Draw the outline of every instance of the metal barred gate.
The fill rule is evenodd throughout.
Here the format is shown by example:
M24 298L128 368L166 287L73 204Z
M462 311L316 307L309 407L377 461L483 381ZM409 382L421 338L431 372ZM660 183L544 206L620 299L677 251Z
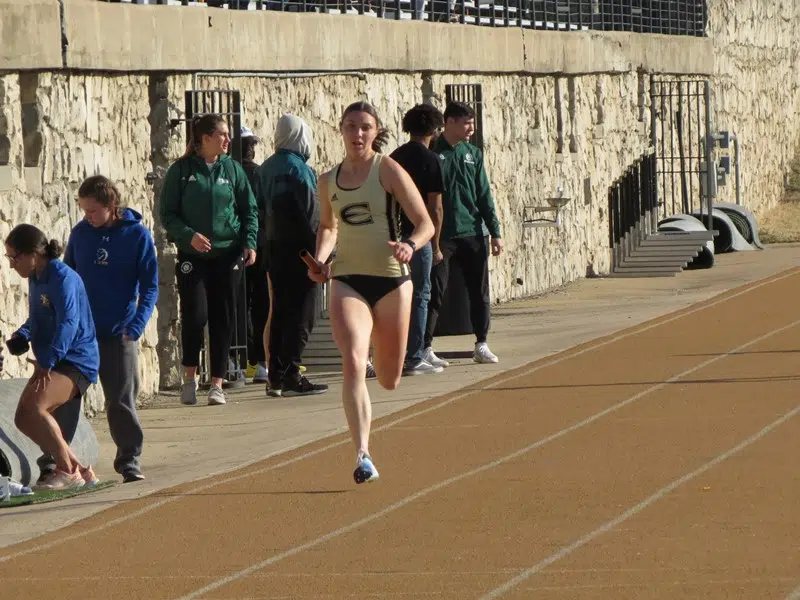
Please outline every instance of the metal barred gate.
M463 103L471 107L475 113L475 130L470 143L484 151L483 116L483 107L482 88L481 84L447 84L445 87L445 97L446 103L455 102Z
M685 80L663 76L652 76L650 88L651 108L651 142L656 154L656 194L658 210L654 214L659 220L678 214L688 214L696 216L702 220L710 232L712 228L712 212L713 194L708 191L713 189L716 176L714 168L708 169L706 165L714 165L714 144L708 140L711 129L710 98L710 80Z

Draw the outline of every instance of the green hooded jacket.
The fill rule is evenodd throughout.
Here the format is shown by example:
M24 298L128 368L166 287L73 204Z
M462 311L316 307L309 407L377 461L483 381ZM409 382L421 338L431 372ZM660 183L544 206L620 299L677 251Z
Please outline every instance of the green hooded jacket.
M247 177L241 165L227 155L221 155L210 168L201 157L192 154L176 160L167 171L160 196L159 218L170 240L174 242L180 251L197 256L218 256L233 247L256 249L258 230L258 208ZM190 244L195 233L199 233L211 240L212 250L208 253L198 253Z

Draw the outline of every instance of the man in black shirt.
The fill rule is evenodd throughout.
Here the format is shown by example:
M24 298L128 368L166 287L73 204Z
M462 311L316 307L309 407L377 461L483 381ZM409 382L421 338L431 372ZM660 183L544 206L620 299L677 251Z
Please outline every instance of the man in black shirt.
M409 110L402 119L403 131L410 135L410 141L396 149L391 155L410 175L426 204L435 227L435 234L430 242L415 252L410 263L412 280L414 288L408 340L404 371L404 375L416 375L442 372L443 367L430 364L424 357L424 340L431 287L430 277L432 265L442 261L442 254L439 248L439 239L442 222L442 194L444 190L443 170L441 161L437 154L428 149L434 135L444 124L443 114L432 105L420 104ZM413 225L405 214L401 214L401 237L405 238L412 234Z

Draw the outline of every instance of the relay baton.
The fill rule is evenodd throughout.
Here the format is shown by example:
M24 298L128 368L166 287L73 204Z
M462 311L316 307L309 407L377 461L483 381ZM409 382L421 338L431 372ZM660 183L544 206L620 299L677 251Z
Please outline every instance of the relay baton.
M300 257L312 272L319 273L321 272L321 264L306 250L301 250Z

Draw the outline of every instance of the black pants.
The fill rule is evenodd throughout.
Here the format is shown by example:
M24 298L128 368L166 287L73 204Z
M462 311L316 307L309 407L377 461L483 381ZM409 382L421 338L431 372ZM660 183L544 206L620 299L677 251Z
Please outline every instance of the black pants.
M268 318L270 305L267 278L267 262L264 258L265 249L259 248L256 263L246 269L246 288L248 319L247 339L248 353L248 360L252 364L266 361L263 341L263 335Z
M228 359L235 320L235 307L241 290L244 265L242 249L236 248L225 254L211 258L201 258L179 252L176 272L180 304L182 352L182 364L186 367L197 367L204 338L204 328L207 322L209 327L210 376L224 378L228 370Z
M291 383L299 380L301 357L314 325L317 284L310 280L307 274L307 267L299 257L300 250L273 242L270 246L270 266L269 275L273 290L273 302L269 341L270 360L269 369L270 385L275 386L282 385L284 381Z
M433 267L431 275L431 296L428 306L428 314L425 337L425 347L431 347L438 318L444 296L447 289L451 262L455 258L462 272L470 303L470 313L473 330L477 343L486 342L490 325L490 301L488 268L489 244L489 237L467 237L440 241L440 248L444 259Z

